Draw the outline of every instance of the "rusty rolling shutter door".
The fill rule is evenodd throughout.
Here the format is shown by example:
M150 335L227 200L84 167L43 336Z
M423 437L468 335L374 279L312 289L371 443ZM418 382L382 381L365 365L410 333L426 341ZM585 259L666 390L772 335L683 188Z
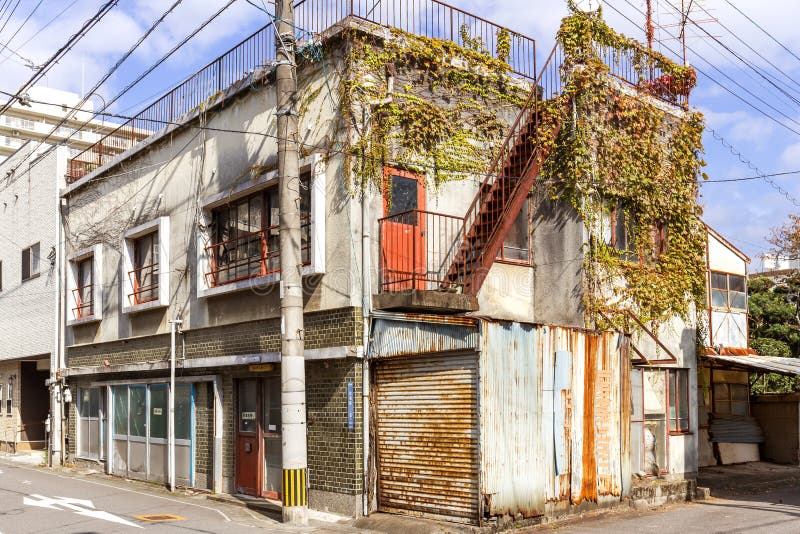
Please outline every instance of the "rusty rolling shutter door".
M479 445L477 411L477 354L471 353L459 355L406 357L382 361L377 369L377 399L378 497L380 510L473 524L478 522Z

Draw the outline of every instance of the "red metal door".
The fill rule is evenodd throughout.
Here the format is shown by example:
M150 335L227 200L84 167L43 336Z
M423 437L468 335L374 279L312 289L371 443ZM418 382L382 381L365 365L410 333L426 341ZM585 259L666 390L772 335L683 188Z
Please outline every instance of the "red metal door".
M410 289L425 290L426 269L427 263L424 237L425 225L425 192L423 179L410 173L388 169L385 174L384 197L384 216L386 220L381 228L381 252L384 286L383 291L400 291Z
M259 379L239 379L237 388L236 431L235 480L236 493L258 496L261 494L262 482L263 448L261 447L262 439Z

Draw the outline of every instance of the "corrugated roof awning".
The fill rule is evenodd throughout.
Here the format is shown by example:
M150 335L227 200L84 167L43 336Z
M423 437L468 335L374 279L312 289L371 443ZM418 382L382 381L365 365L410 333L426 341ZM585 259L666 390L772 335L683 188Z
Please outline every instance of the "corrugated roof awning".
M725 367L744 370L760 372L772 372L787 375L800 375L800 358L773 357L754 354L742 355L730 355L706 354L705 358L717 364L721 364Z

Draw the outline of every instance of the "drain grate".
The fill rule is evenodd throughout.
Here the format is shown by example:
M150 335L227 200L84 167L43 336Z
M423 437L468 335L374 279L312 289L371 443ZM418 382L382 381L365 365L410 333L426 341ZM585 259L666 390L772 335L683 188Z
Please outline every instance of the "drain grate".
M158 522L179 521L186 519L183 517L171 514L149 514L147 515L141 515L133 516L137 519L150 522Z

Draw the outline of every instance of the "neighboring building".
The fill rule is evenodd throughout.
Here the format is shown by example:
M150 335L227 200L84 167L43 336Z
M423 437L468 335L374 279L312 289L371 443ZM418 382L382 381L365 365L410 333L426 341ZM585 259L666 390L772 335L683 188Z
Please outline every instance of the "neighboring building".
M32 146L49 136L48 141L36 150L40 152L52 145L67 142L71 158L91 146L117 128L118 124L92 118L93 108L91 101L84 103L79 111L73 112L80 103L81 97L74 93L38 86L32 88L28 94L30 101L26 106L16 100L0 118L0 164L29 140L35 142ZM52 129L69 114L70 118L53 133Z
M32 146L27 144L0 165L0 202L2 206L0 213L0 329L0 389L2 393L2 411L0 415L0 442L5 450L42 449L46 447L45 424L50 406L49 393L44 381L50 378L51 355L56 353L58 347L57 326L58 272L55 259L58 240L56 208L58 200L59 177L62 186L68 155L66 148L61 147L44 156L31 155ZM12 176L6 173L18 165L18 169ZM35 165L29 164L38 159Z
M581 302L583 256L589 232L564 203L542 202L528 195L537 173L531 171L530 106L516 123L498 171L488 179L430 180L453 159L485 158L510 127L533 86L533 41L512 32L510 70L489 52L468 51L508 31L491 25L478 37L432 32L443 41L422 40L368 21L371 11L319 29L318 42L304 44L298 75L303 157L297 197L303 231L309 503L312 507L354 515L380 510L479 524L501 516L559 515L585 502L611 504L635 493L634 474L668 475L686 492L697 469L696 327L676 320L664 340L646 327L641 335L589 331ZM269 25L169 93L146 112L180 100L165 119L172 123L121 155L106 157L100 142L70 162L63 197L66 234L66 367L60 370L76 401L69 405L68 449L70 461L94 465L119 476L162 482L167 479L168 387L171 321L180 320L176 417L177 477L181 485L268 498L281 497L280 314L274 84L265 57L274 46ZM467 130L494 133L464 143L462 134L429 166L404 165L402 155L431 142L426 130L409 139L393 137L388 149L363 160L360 175L350 176L352 143L406 103L435 102L446 110L459 110ZM469 95L446 89L441 80L459 80L478 74L481 104L470 109ZM241 50L266 50L240 69L216 78L219 66L241 56ZM376 86L387 87L387 98L361 101L356 97ZM430 112L419 122L450 128L452 122ZM424 78L434 71L420 57L442 62L439 82ZM558 88L559 64L552 63L550 86ZM355 194L353 188L372 179L382 183ZM396 59L376 73L371 70L387 56ZM310 21L299 8L298 25Z
M0 333L4 342L0 348L0 374L2 414L0 418L0 447L11 450L44 449L46 444L46 422L50 407L49 390L45 383L59 366L56 357L59 347L58 282L60 276L56 260L61 253L58 221L59 191L66 186L67 161L104 137L120 146L129 145L136 137L123 140L112 134L119 125L91 119L93 106L88 101L79 111L72 113L82 98L75 94L43 87L33 87L29 93L30 101L26 106L16 101L0 119L0 199L2 203L0 235ZM47 142L39 144L68 113L72 117L55 131Z

